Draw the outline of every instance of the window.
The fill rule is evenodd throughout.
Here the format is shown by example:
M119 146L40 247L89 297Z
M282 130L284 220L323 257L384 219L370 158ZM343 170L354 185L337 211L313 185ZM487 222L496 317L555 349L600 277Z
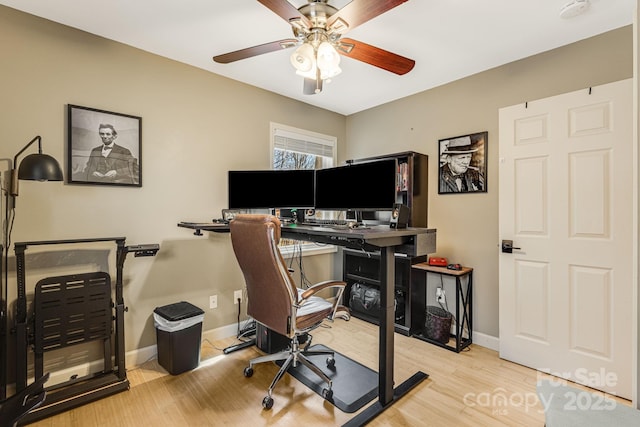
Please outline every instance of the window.
M272 159L272 163L273 169L315 169L331 167L335 164L335 156L336 138L334 137L320 134L273 123L271 123Z
M336 155L337 137L325 135L272 122L270 132L272 163L272 169L317 169L331 167L336 163ZM280 246L283 256L294 256L298 249L305 253L313 253L335 251L333 246L322 246L312 243L302 243L282 238Z

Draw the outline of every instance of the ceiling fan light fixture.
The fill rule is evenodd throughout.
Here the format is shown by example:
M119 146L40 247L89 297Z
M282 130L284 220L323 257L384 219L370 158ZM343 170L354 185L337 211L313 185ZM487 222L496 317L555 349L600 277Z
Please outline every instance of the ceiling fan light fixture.
M328 68L324 69L323 69L319 67L320 73L320 78L323 80L327 80L338 75L342 72L341 68L336 64Z
M346 55L353 59L402 76L413 69L415 61L368 44L351 39L342 39L344 33L404 3L407 0L379 0L375 1L357 0L346 1L346 5L339 9L330 4L333 0L260 0L258 1L288 23L293 31L294 38L266 43L212 57L215 62L224 64L288 48L296 48L289 60L299 76L304 76L303 94L321 93L324 82L341 73L339 65L341 55ZM589 0L563 0L587 4ZM293 3L304 3L299 8Z
M313 69L306 71L296 70L296 74L305 78L312 79L316 79L316 70L314 67Z
M328 42L324 41L318 46L317 53L317 65L320 70L324 72L330 73L334 73L336 69L339 70L340 56L334 47Z
M339 67L340 59L340 55L332 44L328 42L324 42L319 45L317 53L317 63L321 73L321 79L324 80L329 79L338 75L342 72L341 68Z
M315 53L313 48L309 43L304 43L294 51L290 58L291 63L294 67L298 71L303 73L311 71L316 67Z
M328 71L325 71L321 70L321 79L330 82L330 79L340 74L342 71L340 67L337 66Z

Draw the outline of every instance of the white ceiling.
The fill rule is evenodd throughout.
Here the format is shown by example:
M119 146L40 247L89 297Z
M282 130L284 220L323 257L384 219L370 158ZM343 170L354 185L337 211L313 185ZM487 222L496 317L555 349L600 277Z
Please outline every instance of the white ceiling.
M342 114L348 115L507 63L630 24L636 0L593 0L585 13L570 19L561 18L558 11L571 0L411 0L347 32L346 36L416 60L416 68L402 77L353 59L343 58L341 64L342 72L317 95L302 95L302 78L296 75L289 61L292 49L270 53L229 64L214 64L212 56L256 45L292 37L291 26L256 0L0 0L1 4L61 23L295 99ZM337 8L343 7L350 0L329 0ZM298 8L307 0L288 0Z

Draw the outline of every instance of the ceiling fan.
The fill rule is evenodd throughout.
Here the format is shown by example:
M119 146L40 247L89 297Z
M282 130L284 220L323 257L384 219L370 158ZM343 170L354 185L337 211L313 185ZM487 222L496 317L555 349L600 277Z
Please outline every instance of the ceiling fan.
M415 61L371 45L349 38L341 38L344 33L407 1L408 0L353 0L340 10L329 4L329 0L310 0L298 9L286 0L257 0L262 4L288 22L292 28L294 37L263 44L215 56L213 60L219 63L229 63L267 53L297 46L290 59L298 74L304 77L303 94L315 94L322 91L323 83L342 72L339 66L340 55L364 62L399 75L407 74L415 66Z

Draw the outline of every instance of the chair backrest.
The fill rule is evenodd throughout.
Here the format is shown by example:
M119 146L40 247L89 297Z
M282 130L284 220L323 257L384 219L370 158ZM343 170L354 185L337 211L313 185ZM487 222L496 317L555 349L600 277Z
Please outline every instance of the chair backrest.
M243 214L235 217L230 223L231 239L234 252L244 276L248 295L247 314L274 331L290 337L293 335L291 320L294 315L293 306L298 299L296 287L277 246L280 238L281 224L277 217L270 215L255 215Z

